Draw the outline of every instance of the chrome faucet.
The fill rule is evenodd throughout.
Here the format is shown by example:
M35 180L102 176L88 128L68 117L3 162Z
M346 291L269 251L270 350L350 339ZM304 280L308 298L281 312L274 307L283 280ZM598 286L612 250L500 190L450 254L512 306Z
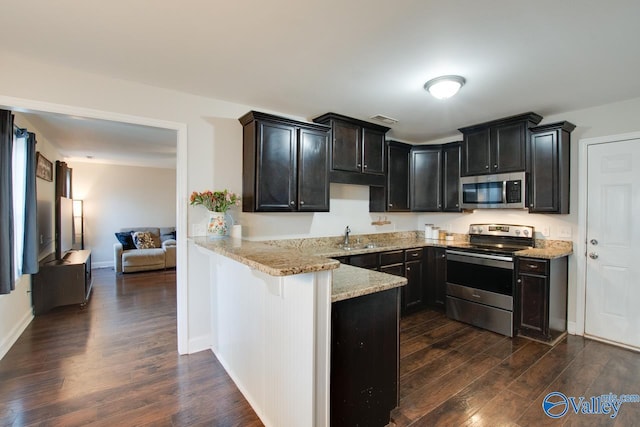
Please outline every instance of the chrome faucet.
M345 230L345 234L343 244L344 247L348 247L350 244L350 236L349 236L351 231L348 225Z

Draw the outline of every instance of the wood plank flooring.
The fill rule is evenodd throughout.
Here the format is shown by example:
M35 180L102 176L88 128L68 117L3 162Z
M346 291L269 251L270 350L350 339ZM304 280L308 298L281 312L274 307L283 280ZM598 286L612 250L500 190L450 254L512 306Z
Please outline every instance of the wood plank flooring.
M109 269L95 269L93 294L86 309L82 310L77 306L60 307L35 318L9 352L0 362L0 426L55 425L62 426L201 425L224 426L262 426L261 422L212 353L208 351L186 356L178 356L176 338L176 305L175 270L118 275Z
M207 351L185 356L177 355L175 270L119 275L108 269L94 270L94 293L85 311L76 306L60 307L35 319L0 363L0 426L134 426L192 426L259 426L263 425L212 353ZM424 311L402 319L401 328L400 406L391 415L396 426L471 426L608 425L622 426L639 425L640 403L624 403L615 419L602 415L567 415L557 420L546 417L541 408L541 401L548 392L557 391L573 397L588 397L611 393L640 394L640 354L571 335L553 347L520 338L512 339L450 320L437 311Z
M554 391L563 393L568 397L590 397L611 393L618 394L640 394L640 354L576 336L568 336L553 347L518 337L512 339L464 324L448 320L441 312L424 311L401 320L400 405L391 414L396 426L534 426L551 425L582 426L623 426L640 425L640 403L623 403L617 416L613 419L606 415L573 414L572 409L564 417L554 420L542 411L542 401L547 394Z

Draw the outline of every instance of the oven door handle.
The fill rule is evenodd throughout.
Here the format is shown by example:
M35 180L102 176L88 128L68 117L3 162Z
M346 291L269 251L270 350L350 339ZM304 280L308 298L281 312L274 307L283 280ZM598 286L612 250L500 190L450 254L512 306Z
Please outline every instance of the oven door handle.
M513 257L507 256L491 255L450 250L446 251L448 261L455 261L473 264L490 266L513 270Z

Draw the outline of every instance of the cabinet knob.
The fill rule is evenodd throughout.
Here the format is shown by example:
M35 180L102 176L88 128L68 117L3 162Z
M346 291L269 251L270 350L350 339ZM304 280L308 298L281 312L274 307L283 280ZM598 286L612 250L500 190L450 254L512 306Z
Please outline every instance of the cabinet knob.
M532 204L531 202L530 207L533 208L534 206L533 202Z
M517 279L517 283L521 283L523 281L521 279Z
M409 271L411 270L411 267L406 267L406 270Z
M446 256L446 254L442 254L441 257L441 258L445 258Z
M457 203L454 205L457 207L459 207L459 204Z
M438 204L438 208L441 208L443 206L440 204Z
M292 205L295 205L295 201L291 201L290 204L290 205L294 206Z
M361 167L362 166L359 162L357 165L357 167Z
M499 166L496 164L494 164L493 167L496 168Z
M393 207L393 204L389 203L389 207Z
M303 205L306 203L303 201L301 201L300 204Z
M485 169L489 169L489 165L485 165Z
M538 267L538 265L532 264L528 264L528 267L532 269L537 269Z
M364 164L363 168L364 166L365 170L367 168L367 164Z

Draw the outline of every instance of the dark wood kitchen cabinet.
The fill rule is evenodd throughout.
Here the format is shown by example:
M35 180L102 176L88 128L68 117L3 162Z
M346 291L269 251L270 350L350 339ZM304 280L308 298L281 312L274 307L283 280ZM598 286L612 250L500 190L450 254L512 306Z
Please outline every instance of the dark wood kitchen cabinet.
M566 332L567 300L567 257L558 258L552 260L521 257L516 259L516 311L516 327L518 334L547 342L553 341Z
M415 312L424 308L426 303L425 294L425 275L424 250L420 248L418 249L409 249L405 251L405 276L407 283L403 288L402 294L401 314L409 314Z
M458 129L464 136L462 147L462 176L477 175L508 172L525 171L526 165L526 150L530 127L537 125L543 118L533 112L528 113Z
M315 122L330 126L331 130L330 138L331 144L330 181L342 183L378 186L384 187L386 183L385 174L385 157L386 151L385 136L389 128L334 113L328 113L312 120Z
M329 211L329 128L319 124L300 122L268 114L251 111L239 119L243 126L243 211L252 212L305 211L314 212Z
M393 141L389 141L387 147L387 160L388 164L387 171L387 185L386 189L387 211L394 212L402 212L409 211L409 169L411 150L411 145Z
M429 307L444 310L446 299L446 271L447 267L446 260L446 249L442 247L427 247L427 277L426 281L427 285L427 296L426 300Z
M460 143L450 143L442 145L442 160L443 164L442 177L442 211L453 212L461 212L460 203Z
M442 208L442 196L441 192L442 184L442 153L441 146L424 146L414 147L411 153L411 171L410 190L411 211L440 211Z
M421 146L414 146L411 153L410 176L410 198L412 211L445 211L460 212L459 197L460 163L460 143L449 143L443 145Z
M530 129L531 135L528 151L527 161L528 181L528 205L530 213L546 213L569 214L570 162L570 135L576 126L569 122L564 121L536 127Z
M331 342L330 409L330 425L335 426L384 426L389 423L391 411L398 405L399 357L399 287L389 290L332 303L331 316Z

